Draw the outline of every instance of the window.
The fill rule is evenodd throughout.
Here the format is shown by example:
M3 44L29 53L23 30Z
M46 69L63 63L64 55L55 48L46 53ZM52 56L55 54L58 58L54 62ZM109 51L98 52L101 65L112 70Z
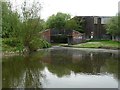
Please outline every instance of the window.
M94 18L94 24L97 24L98 20L97 19L99 18L95 17Z

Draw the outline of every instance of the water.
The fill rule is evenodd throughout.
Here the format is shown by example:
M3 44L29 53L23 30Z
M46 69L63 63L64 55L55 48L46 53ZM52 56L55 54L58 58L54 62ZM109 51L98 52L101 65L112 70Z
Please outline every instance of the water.
M2 68L2 82L3 88L118 88L118 54L110 52L100 52L94 51L96 52L85 50L68 49L57 47L55 47L50 49L40 50L39 52L31 54L30 56L17 56L7 57L3 57Z

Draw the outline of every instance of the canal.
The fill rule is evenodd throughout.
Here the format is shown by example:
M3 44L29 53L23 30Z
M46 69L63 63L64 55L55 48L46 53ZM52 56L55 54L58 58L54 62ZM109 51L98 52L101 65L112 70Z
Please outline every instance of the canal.
M57 47L53 47L53 48L41 50L28 56L23 56L21 55L19 56L3 57L2 62L2 87L5 88L118 88L118 53L112 52L102 52L98 50L94 51L84 50L80 50L67 48Z

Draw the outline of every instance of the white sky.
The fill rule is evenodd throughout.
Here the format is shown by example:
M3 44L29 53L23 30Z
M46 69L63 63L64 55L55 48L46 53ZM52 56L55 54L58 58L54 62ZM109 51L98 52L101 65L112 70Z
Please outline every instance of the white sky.
M50 16L53 14L56 14L58 12L68 13L73 16L77 16L75 15L80 16L115 16L118 11L118 3L120 0L35 0L41 2L43 9L42 7L41 14L41 18L45 19L45 20ZM15 4L19 5L21 4L23 0L11 0L13 2L15 1L14 5ZM29 0L30 2L33 0Z

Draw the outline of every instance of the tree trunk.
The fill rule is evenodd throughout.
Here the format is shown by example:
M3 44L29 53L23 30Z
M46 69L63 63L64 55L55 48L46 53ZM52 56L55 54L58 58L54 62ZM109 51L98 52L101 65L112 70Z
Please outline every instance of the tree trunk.
M30 53L30 51L29 46L25 46L24 52L22 52L26 55L29 55Z

